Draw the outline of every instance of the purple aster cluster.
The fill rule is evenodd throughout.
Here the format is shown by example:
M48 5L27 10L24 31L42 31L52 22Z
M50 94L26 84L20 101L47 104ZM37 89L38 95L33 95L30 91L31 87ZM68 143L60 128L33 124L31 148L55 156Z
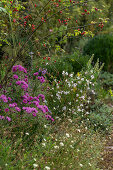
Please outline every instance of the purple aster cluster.
M37 72L32 75L36 76L40 74L39 73Z
M39 79L40 83L44 83L45 82L45 78L42 76L38 76L38 81Z
M10 123L11 119L11 118L7 116L5 117L1 115L0 116L0 120L5 120L5 119L9 121Z
M45 101L45 96L43 94L39 94L37 98L39 99L40 98L43 100L41 101Z
M3 102L8 103L8 107L5 108L4 111L6 113L10 111L11 113L11 107L12 109L13 107L12 112L21 112L21 110L22 110L35 117L38 116L38 110L42 112L47 120L55 121L54 120L49 114L48 115L49 110L47 106L45 105L41 105L40 103L45 101L45 96L43 94L39 94L38 96L33 97L29 95L30 94L26 92L28 89L28 76L26 75L24 76L24 80L22 79L23 80L18 79L18 75L14 74L12 78L16 80L16 85L21 86L22 89L24 89L24 94L25 95L21 96L21 105L24 105L21 108L17 106L17 103L10 102L13 100L9 97L6 97L3 93L0 97L1 100L3 100ZM21 71L25 73L27 73L26 69L20 65L15 65L17 66L13 66L12 71L14 72ZM44 83L45 82L45 78L43 76L39 76L39 72L42 72L41 71L42 70L38 70L40 71L33 74L35 75L33 76L37 76L38 80L40 80L40 83ZM8 120L10 123L11 119L11 118L7 116L1 116L0 114L0 119L3 120ZM45 72L48 70L43 70L42 73L43 75L47 73ZM32 107L29 106L32 104ZM33 106L34 103L34 108ZM1 108L0 110L1 112Z
M24 89L25 92L28 88L28 84L24 81L16 81L17 86L18 85L21 85L21 88Z
M0 98L1 100L2 98L3 102L7 103L8 101L7 97L5 95L1 95Z
M22 109L26 111L28 113L34 113L32 112L38 113L37 109L33 107L23 107Z
M45 115L46 119L49 120L54 121L54 119L49 115Z
M12 70L13 72L17 72L18 70L23 72L26 73L27 73L27 70L23 67L20 65L15 65L17 66L13 66Z
M13 77L14 79L18 79L18 75L14 74Z

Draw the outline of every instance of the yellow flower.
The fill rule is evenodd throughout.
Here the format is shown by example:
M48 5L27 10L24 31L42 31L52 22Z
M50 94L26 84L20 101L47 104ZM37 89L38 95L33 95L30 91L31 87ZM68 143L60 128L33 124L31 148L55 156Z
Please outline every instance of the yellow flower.
M78 78L80 75L79 71L77 74Z
M112 90L110 88L109 92L112 97L113 95Z

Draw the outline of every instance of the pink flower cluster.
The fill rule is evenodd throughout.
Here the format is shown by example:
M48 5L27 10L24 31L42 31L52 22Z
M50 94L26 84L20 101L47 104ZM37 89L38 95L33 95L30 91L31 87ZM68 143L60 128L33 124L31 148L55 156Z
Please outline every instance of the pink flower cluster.
M22 109L26 111L28 113L32 113L33 112L38 113L37 109L32 107L23 107Z
M49 120L54 121L54 119L49 115L45 115L46 119Z
M7 116L8 117L3 117L5 116L0 115L0 119L3 120L7 119L10 123L11 119L11 118Z
M3 102L7 103L8 101L7 97L5 95L1 95L0 98L1 100L2 98Z
M27 70L23 67L20 65L15 65L17 66L13 66L12 70L13 72L17 72L18 70L23 72L26 73L27 73Z
M14 79L18 79L18 75L14 74L13 77Z
M18 105L15 103L13 103L8 105L10 106L8 107L12 108Z
M18 85L21 85L21 88L24 89L25 92L28 88L28 84L24 81L16 81L17 86Z
M36 76L40 74L39 73L37 72L32 75Z
M45 82L45 78L42 76L38 76L38 80L40 80L40 83L44 83Z

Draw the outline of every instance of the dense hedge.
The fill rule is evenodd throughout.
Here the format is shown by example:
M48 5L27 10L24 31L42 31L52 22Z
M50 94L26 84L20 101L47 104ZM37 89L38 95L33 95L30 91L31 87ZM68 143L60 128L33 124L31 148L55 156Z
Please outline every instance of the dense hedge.
M85 45L83 49L83 55L90 55L94 54L94 62L98 61L97 60L98 57L102 63L106 63L105 64L103 69L106 71L113 73L113 35L111 34L104 34L106 35L100 34L102 35L98 35L88 41Z

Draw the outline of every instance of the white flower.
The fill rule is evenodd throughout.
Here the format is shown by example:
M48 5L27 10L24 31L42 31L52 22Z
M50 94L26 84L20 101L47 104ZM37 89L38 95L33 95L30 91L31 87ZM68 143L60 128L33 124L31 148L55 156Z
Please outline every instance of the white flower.
M80 129L77 129L78 132L80 132Z
M78 152L81 150L77 149L77 153Z
M69 82L68 86L71 87L71 84Z
M84 165L80 164L79 163L80 167L84 167L82 166Z
M67 120L72 123L72 120L70 119ZM70 111L71 111L71 110L70 109Z
M62 109L62 110L66 110L66 106L65 105Z
M39 166L37 164L33 164L34 169L35 168Z
M71 145L70 146L73 150L74 147Z
M77 98L79 95L80 94L76 94Z
M34 158L34 161L36 161L36 158Z
M86 130L89 128L85 127Z
M59 149L59 146L54 146L55 149Z
M67 132L66 135L67 137L71 137L70 136Z
M45 168L46 170L50 170L50 167L46 166Z
M65 75L68 75L68 72L66 72Z
M82 111L80 110L82 109L78 109L78 112Z
M45 128L47 128L47 125L44 125Z
M29 135L29 133L24 133L27 135Z
M63 70L62 75L65 75L65 71L64 72Z
M94 79L94 77L95 76L91 75L91 79Z
M60 146L64 146L65 145L61 142L60 141Z
M90 167L91 165L91 163L87 163L89 164Z
M81 96L82 99L85 99L85 96Z
M84 78L80 79L83 81L84 81Z
M46 146L46 144L44 143L42 143L42 146Z
M68 75L71 77L73 77L73 74Z
M77 85L78 84L74 83L73 87L76 87Z
M81 84L81 81L78 81L78 84Z
M5 166L9 165L7 164L6 162Z

